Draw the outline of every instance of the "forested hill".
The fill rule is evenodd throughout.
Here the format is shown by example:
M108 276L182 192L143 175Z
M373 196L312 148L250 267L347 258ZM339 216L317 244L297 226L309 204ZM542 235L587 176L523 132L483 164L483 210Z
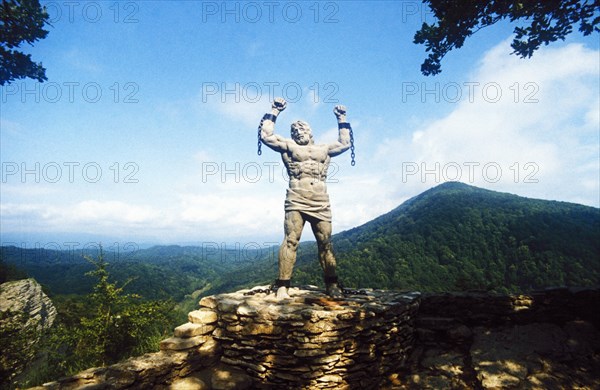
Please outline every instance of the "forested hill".
M444 291L449 290L482 289L501 291L518 291L554 286L600 285L600 209L562 202L530 199L514 195L486 190L460 183L452 182L437 186L407 201L392 211L356 228L338 234L333 238L341 275L346 284L354 286ZM302 273L313 274L315 266L302 257Z
M134 246L125 246L116 251L110 246L104 248L104 258L109 264L108 269L112 278L122 284L127 281L127 292L136 293L150 299L160 299L171 298L178 301L191 292L202 289L219 279L220 275L231 273L242 266L247 259L253 259L268 251L262 250L255 254L253 250L243 251L244 257L240 259L241 250L229 249L216 243L208 243L203 246L157 246L145 249L139 249ZM27 277L33 277L44 286L47 292L54 294L73 294L82 295L91 292L96 281L85 274L95 268L86 258L96 259L100 253L98 244L96 243L88 249L56 250L41 248L31 248L27 249L10 246L0 246L0 282Z
M444 183L407 201L392 211L356 228L336 234L333 239L340 277L345 286L428 291L489 290L500 292L515 292L557 286L585 286L600 285L600 209L563 202L530 199L482 189L460 183ZM270 283L277 277L277 248L264 248L247 251L243 248L229 250L211 246L195 247L161 246L120 254L120 261L112 261L114 253L107 253L111 272L119 281L136 278L127 288L148 298L172 297L179 300L196 289L207 295ZM71 253L1 247L0 263L15 264L59 294L90 292L92 280L83 276L92 266L80 256L73 258ZM292 284L323 284L315 242L303 242L300 247Z

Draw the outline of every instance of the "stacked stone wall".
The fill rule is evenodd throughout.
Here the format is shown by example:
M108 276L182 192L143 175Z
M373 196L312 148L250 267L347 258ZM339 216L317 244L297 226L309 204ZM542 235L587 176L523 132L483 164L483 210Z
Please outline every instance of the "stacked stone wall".
M415 318L416 343L406 368L399 375L398 384L405 387L430 388L476 388L487 389L510 388L544 389L551 388L569 388L592 389L600 388L600 290L556 288L527 294L513 295L498 295L481 292L422 294L419 311Z
M218 315L218 325L213 334L223 349L222 362L246 370L253 379L256 386L288 388L377 388L386 377L404 364L414 343L413 318L418 308L418 294L409 294L394 292L370 291L365 295L353 295L340 300L331 299L318 290L290 289L291 300L278 300L272 295L259 294L246 297L243 292L203 298L200 303L204 310L214 310Z
M490 388L576 388L589 389L600 388L600 341L599 324L600 290L555 289L523 295L499 295L473 292L465 293L425 294L388 291L367 291L367 295L349 295L339 300L331 299L318 289L308 288L290 290L291 299L277 301L273 294L258 293L248 295L248 290L202 298L198 309L189 313L187 323L175 328L174 336L160 342L160 352L133 358L109 367L89 369L77 375L44 385L46 389L67 389L84 387L123 389L243 389L266 388L304 389L323 388L347 389L392 388Z

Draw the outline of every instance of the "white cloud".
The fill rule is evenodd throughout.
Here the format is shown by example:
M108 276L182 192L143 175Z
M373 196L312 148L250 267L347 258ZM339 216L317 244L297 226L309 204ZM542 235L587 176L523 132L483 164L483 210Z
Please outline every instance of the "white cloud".
M374 172L374 174L355 173L349 168L343 170L339 175L339 183L329 185L329 190L332 206L334 232L337 232L349 229L363 224L389 211L394 208L405 199L398 199L393 192L394 187L390 185L390 180L380 172Z
M67 218L75 222L79 221L84 222L94 222L108 225L119 224L138 224L155 222L160 217L160 213L149 207L135 204L130 204L120 201L108 201L86 200L77 204L70 210L66 214Z
M264 95L259 101L255 102L242 99L236 102L234 98L230 97L223 102L220 101L210 102L210 106L220 114L229 119L249 127L257 127L263 114L269 110L270 110L270 101L269 103Z
M27 198L46 197L58 194L59 190L55 186L38 184L32 185L30 182L29 185L18 184L14 184L2 183L2 187L0 193L2 197L17 198Z
M136 204L130 204L120 201L109 201L85 200L75 204L59 205L51 205L44 203L13 203L3 204L0 208L2 215L3 228L10 232L20 230L24 225L28 225L31 231L55 231L59 232L68 231L76 233L84 232L95 233L115 233L112 229L116 228L120 231L126 231L132 229L145 228L149 225L162 226L161 213L148 206L143 206Z
M531 59L525 60L509 55L510 47L504 42L487 53L472 77L473 82L479 83L474 95L464 97L447 116L432 122L426 120L414 129L412 135L389 140L379 145L375 160L388 167L400 181L397 187L410 186L416 189L428 188L459 175L459 180L483 187L534 197L581 202L598 206L598 160L599 156L598 133L598 52L574 44L559 48L543 48ZM498 90L503 93L495 103Z

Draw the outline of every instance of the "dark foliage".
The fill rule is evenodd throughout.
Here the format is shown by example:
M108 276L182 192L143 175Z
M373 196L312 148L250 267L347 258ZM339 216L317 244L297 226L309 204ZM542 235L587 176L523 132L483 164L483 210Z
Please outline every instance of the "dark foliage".
M58 296L55 300L58 312L57 321L40 347L44 354L34 372L29 372L22 382L27 385L32 385L75 373L93 366L105 366L130 357L158 350L158 342L170 335L175 324L174 302L170 300L145 300L138 294L125 293L124 288L128 283L114 283L108 269L108 264L101 253L97 259L87 258L93 268L85 274L95 283L88 295Z
M2 0L0 7L0 85L5 85L16 79L31 78L42 82L46 80L45 70L41 63L35 63L29 54L25 54L18 50L23 42L31 44L46 37L49 32L43 28L48 22L49 15L41 6L38 0Z
M527 0L523 1L479 0L460 1L444 0L423 0L429 6L437 21L432 24L424 23L419 31L415 33L414 44L424 44L429 55L420 67L423 75L434 75L441 72L441 60L451 50L462 47L466 39L481 29L492 25L503 19L519 24L514 29L515 36L511 45L515 53L523 58L532 56L539 47L558 40L562 40L573 31L573 27L579 23L579 32L585 36L600 31L600 1L561 0Z
M338 249L341 276L349 283L356 286L441 291L477 289L504 292L516 292L554 286L588 286L600 284L600 211L594 208L561 202L537 200L485 190L459 183L446 183L430 190L406 202L396 209L360 227L341 233L335 237L335 244Z
M3 283L14 280L18 280L27 278L27 273L13 264L5 262L2 255L0 255L0 284Z

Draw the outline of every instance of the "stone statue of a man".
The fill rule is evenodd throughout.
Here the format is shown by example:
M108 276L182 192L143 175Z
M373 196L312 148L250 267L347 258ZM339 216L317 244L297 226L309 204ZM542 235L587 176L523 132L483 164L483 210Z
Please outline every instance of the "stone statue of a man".
M280 154L289 176L289 185L285 202L284 239L279 251L279 278L276 282L277 298L287 298L293 269L296 259L296 252L304 225L309 222L317 242L320 263L323 269L327 295L334 297L342 297L336 274L336 263L332 248L331 237L332 229L330 204L326 186L327 171L331 158L350 149L350 126L346 121L346 108L340 105L333 109L338 121L339 135L338 141L330 144L314 144L310 126L306 122L298 121L291 125L291 139L274 134L274 128L277 117L287 106L286 100L277 97L272 104L271 114L265 114L260 126L260 138L264 144Z

